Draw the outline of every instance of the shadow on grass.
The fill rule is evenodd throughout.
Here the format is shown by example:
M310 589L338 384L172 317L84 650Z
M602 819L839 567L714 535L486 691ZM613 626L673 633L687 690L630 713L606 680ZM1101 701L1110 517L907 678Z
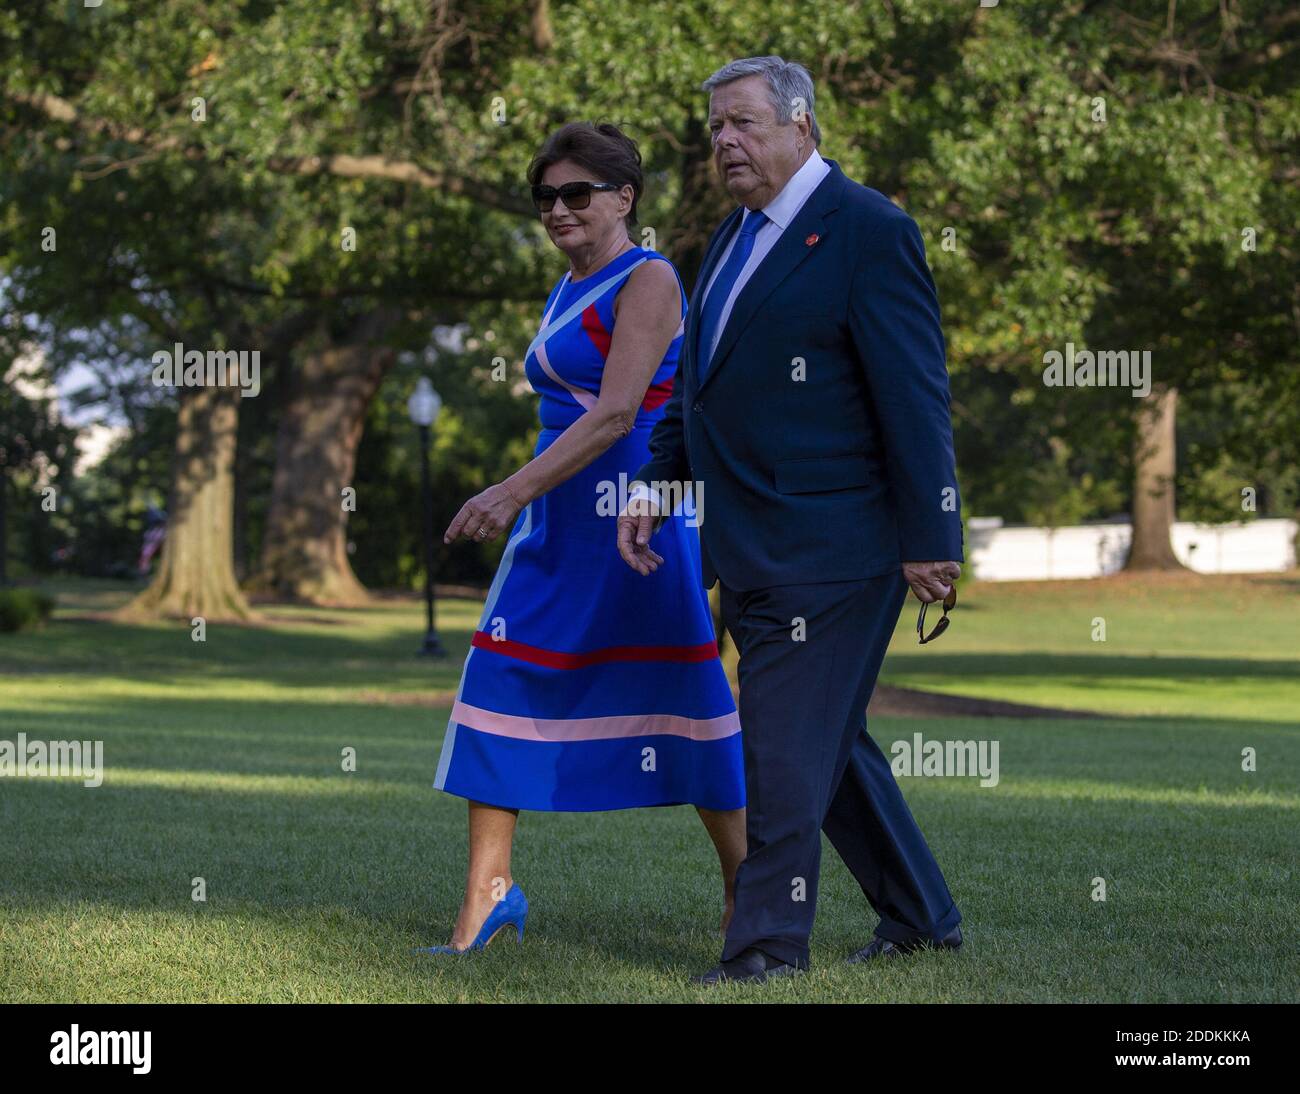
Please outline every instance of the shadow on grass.
M142 730L120 709L104 727L108 769L103 786L91 791L65 779L0 781L0 906L44 912L82 900L130 911L187 910L192 877L206 878L214 907L308 917L312 909L336 907L357 919L351 931L381 948L445 942L460 899L466 838L464 803L431 789L437 736L415 721L385 726L372 707L344 705L338 725L353 719L363 775L343 774L327 728L292 703L260 703L259 724L221 730L223 713L209 710L179 738L159 723ZM920 728L928 734L994 736L1002 741L1003 791L978 789L970 779L905 780L904 788L959 898L1004 903L980 914L1020 929L1029 899L1050 912L1082 901L1079 879L1099 871L1151 879L1187 857L1197 861L1196 877L1186 880L1188 905L1234 892L1280 901L1295 841L1300 742L1287 724L1133 718L1101 722L873 719L872 732L881 747ZM514 866L534 906L528 931L546 940L543 961L565 961L591 954L653 972L711 964L721 939L711 932L720 906L716 861L692 809L684 807L599 814L524 814ZM819 936L842 948L865 941L875 918L831 854L825 882L837 895L819 918ZM1258 792L1232 761L1240 739L1256 744L1290 780ZM68 713L46 721L34 710L30 736L58 729ZM87 724L105 709L87 704L71 716ZM172 704L177 713L205 705L197 698ZM1184 884L1178 869L1164 888ZM341 946L339 964L355 958Z
M0 737L104 739L108 777L95 791L57 780L0 780L0 906L43 914L83 901L127 913L194 911L188 890L193 876L208 878L213 903L205 912L284 920L307 950L316 911L356 920L316 961L341 978L358 960L349 942L365 943L365 957L446 940L460 900L466 839L464 803L431 788L447 712L359 699L360 693L454 687L480 605L468 604L442 632L453 656L437 664L414 656L423 632L416 614L358 613L356 626L295 630L210 627L206 644L191 643L188 627L57 622L43 635L0 638ZM913 736L999 740L1003 772L1000 788L978 790L972 781L908 779L903 787L966 915L1021 963L1026 941L1049 947L1063 937L1083 953L1105 946L1085 890L1099 872L1143 898L1113 906L1114 923L1150 934L1149 954L1164 956L1171 923L1196 922L1210 909L1226 923L1223 951L1288 936L1282 914L1293 891L1300 738L1292 721L1113 715L1103 720L871 719L868 726L880 747ZM534 906L528 934L545 942L516 971L520 978L599 954L621 968L700 971L716 958L721 940L712 932L720 907L716 860L693 810L685 807L604 814L524 814L514 867ZM1295 678L1295 661L1175 656L946 653L891 653L890 668L973 680L981 675L1164 678L1153 690L1191 679ZM875 918L834 854L826 854L816 940L847 951L866 941ZM485 985L496 963L439 966L447 984ZM1265 759L1258 783L1240 771L1240 749L1249 744ZM357 748L358 775L341 772L340 751ZM148 696L112 694L112 684L150 689ZM311 687L332 689L312 703Z
M908 653L891 651L886 662L887 669L900 673L920 672L943 677L1014 676L1057 678L1103 675L1113 677L1228 678L1253 677L1298 679L1300 667L1296 660L1269 660L1265 659L1119 654L1072 655L1040 652L1026 653Z
M259 680L297 682L304 668L320 672L364 667L378 687L393 678L459 678L474 623L449 622L439 629L449 656L436 661L416 654L424 633L420 626L397 621L377 623L371 615L352 635L295 630L290 622L271 628L209 627L206 642L193 642L188 624L125 625L108 622L55 622L39 635L0 636L0 676L48 673L87 673L121 680L151 681L168 672L204 673L216 679L251 676ZM927 675L962 678L989 675L1001 677L1085 678L1097 675L1121 678L1162 677L1173 679L1298 678L1296 660L1123 654L995 653L944 652L935 648L925 652L890 650L883 675L923 672Z

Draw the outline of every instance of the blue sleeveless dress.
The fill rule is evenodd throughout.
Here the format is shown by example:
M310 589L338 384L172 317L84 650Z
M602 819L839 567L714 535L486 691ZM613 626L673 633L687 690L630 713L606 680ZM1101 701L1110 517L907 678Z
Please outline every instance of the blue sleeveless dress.
M580 472L523 508L511 533L469 650L440 755L434 787L484 804L538 811L593 811L687 803L719 811L745 805L743 762L738 714L718 653L706 591L701 587L698 528L693 506L680 504L650 541L665 563L645 577L624 563L616 548L616 520L634 475L649 458L649 437L672 390L684 328L680 326L641 403L633 429ZM567 273L549 294L541 329L525 360L526 377L540 396L540 431L536 456L595 403L614 327L613 298L642 261L669 261L651 249L635 247L575 284Z

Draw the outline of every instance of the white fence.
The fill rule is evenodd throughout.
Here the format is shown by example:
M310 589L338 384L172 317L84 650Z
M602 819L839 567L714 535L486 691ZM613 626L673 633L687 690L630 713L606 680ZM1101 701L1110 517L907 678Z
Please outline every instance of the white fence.
M1093 578L1121 570L1133 535L1130 523L1117 523L1048 529L1036 527L1001 527L997 519L975 518L968 523L967 559L976 579L994 581ZM1230 573L1284 571L1296 566L1297 521L1288 519L1262 519L1243 524L1211 525L1175 522L1170 540L1177 558L1190 569L1205 573Z

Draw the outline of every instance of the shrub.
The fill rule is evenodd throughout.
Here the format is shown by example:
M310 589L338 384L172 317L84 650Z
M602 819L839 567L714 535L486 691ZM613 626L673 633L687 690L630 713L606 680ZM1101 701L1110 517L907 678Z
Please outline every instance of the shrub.
M42 623L48 619L55 605L55 599L45 592L28 588L0 589L0 632L14 632Z

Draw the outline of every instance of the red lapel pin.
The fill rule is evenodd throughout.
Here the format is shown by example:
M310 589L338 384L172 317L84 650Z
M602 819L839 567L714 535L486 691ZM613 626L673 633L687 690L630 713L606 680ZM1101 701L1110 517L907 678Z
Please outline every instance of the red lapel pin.
M814 233L807 236L805 240L805 245L810 247L816 244L819 240L819 234Z

